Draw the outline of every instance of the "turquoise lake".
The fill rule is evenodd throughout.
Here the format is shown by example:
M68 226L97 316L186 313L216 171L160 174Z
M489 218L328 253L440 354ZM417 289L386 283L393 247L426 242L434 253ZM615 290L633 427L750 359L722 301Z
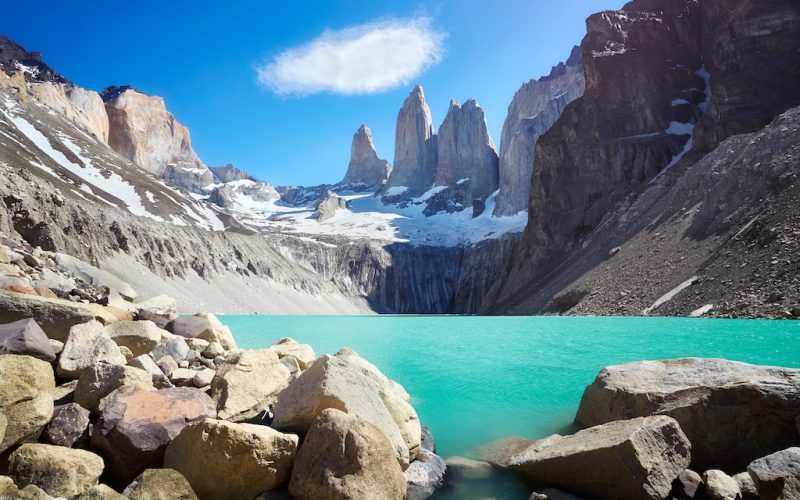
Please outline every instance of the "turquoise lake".
M800 367L800 321L694 319L690 318L395 316L225 316L220 319L231 328L241 348L265 347L284 335L312 346L318 354L333 353L348 345L406 388L422 421L434 434L437 451L444 459L454 455L477 457L479 447L497 439L515 435L533 438L573 431L572 424L583 390L604 366L638 360L683 357L718 357L758 364ZM504 489L498 498L526 498L529 492L508 478L509 484L490 486ZM481 496L474 486L468 496L451 491L443 495L464 498Z

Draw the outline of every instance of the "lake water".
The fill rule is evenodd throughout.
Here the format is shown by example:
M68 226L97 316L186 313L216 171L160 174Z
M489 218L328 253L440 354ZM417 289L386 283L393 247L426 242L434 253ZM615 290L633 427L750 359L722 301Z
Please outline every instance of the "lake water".
M405 316L225 316L220 319L231 328L241 348L265 347L284 335L313 346L317 354L332 353L347 345L405 387L422 422L432 430L438 453L444 458L455 455L477 457L479 447L496 439L516 435L536 439L555 433L572 432L572 422L584 389L604 366L638 360L695 356L718 357L758 364L800 367L800 321L787 321L662 318ZM529 491L510 478L502 478L492 483L447 491L443 497L480 498L489 494L476 488L498 490L496 498L527 498Z

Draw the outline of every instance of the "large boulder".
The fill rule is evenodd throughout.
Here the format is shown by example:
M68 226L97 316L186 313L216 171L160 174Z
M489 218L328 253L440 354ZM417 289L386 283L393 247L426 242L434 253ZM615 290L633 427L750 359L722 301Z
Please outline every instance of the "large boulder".
M23 444L9 456L8 469L8 474L18 486L22 487L33 484L39 487L51 496L71 498L80 494L97 485L104 468L103 460L98 456L88 451L43 444Z
M294 498L306 500L317 499L404 499L406 495L406 481L392 445L380 430L362 418L331 408L322 411L316 416L296 457L289 485L289 493Z
M176 336L165 343L158 346L150 353L153 359L157 362L167 356L172 358L175 362L180 363L186 360L187 356L189 355L190 349L184 338L179 336Z
M31 318L27 318L0 326L0 354L16 354L32 356L50 363L56 360L56 354L53 349L48 338L36 321Z
M392 444L400 464L404 470L418 453L421 439L421 427L415 411L393 386L384 383L370 371L347 357L323 355L283 391L279 394L274 410L273 427L301 433L306 432L319 412L327 408L334 408L362 418L382 431Z
M164 295L159 295L142 302L136 304L136 306L140 311L144 311L166 317L169 319L175 319L178 315L178 309L176 300L174 298Z
M662 414L676 419L692 444L692 469L699 470L718 468L730 473L740 472L754 459L799 443L795 420L800 411L800 370L754 365L720 359L686 358L660 361L644 361L608 367L602 370L593 383L586 388L575 421L585 427L621 419Z
M58 361L57 372L61 378L78 378L84 370L100 362L118 365L124 365L127 361L117 345L106 333L105 327L99 321L92 321L72 327Z
M445 484L445 475L447 466L444 460L433 452L425 450L420 452L419 456L409 466L404 472L407 486L406 500L422 500L430 497Z
M29 318L33 318L37 322L48 337L65 342L72 326L94 320L96 316L95 312L86 304L75 303L67 300L46 298L32 295L19 294L0 290L0 323L7 323Z
M734 478L717 469L710 469L704 473L702 477L705 485L705 490L709 500L741 500L742 494L738 484Z
M54 411L53 397L55 389L55 380L52 367L44 361L29 356L11 355L0 355L0 412L7 422L0 444L0 453L29 436L41 430L50 420Z
M164 466L176 470L185 476L199 497L205 499L252 498L265 491L274 489L288 478L297 449L298 439L296 435L281 433L265 426L233 423L219 420L207 419L186 427L168 446L164 459Z
M571 436L554 435L536 442L516 455L510 458L508 468L532 483L555 485L579 493L602 499L626 498L663 499L670 493L673 481L689 466L691 445L675 420L666 416L656 416L617 421L583 430Z
M124 496L132 500L197 500L198 498L192 489L190 484L182 474L172 469L147 469L132 482L123 492Z
M149 467L156 467L160 465L167 446L188 424L216 416L215 404L204 392L191 388L171 388L155 391L138 390L120 394L112 399L103 410L93 431L92 446L105 458L110 475L119 485L124 486Z
M43 436L51 444L67 447L72 447L84 440L88 437L88 430L90 422L90 412L76 403L69 403L56 409L52 419L45 428Z
M236 344L232 334L229 328L221 323L213 314L207 313L200 313L194 316L180 317L173 320L166 326L166 329L173 334L186 338L197 338L205 340L209 342L217 342L227 350L236 348Z
M747 468L750 475L753 479L759 494L763 500L784 500L800 498L800 447L791 447L758 459L752 462Z
M269 348L277 354L280 359L290 356L295 358L301 370L307 369L316 359L316 355L311 346L307 344L300 344L288 337L284 337L274 342Z
M154 390L151 375L143 370L128 366L117 365L101 362L85 370L81 375L75 388L74 401L90 411L96 412L102 409L115 391L122 389L130 391L137 389Z
M219 418L224 420L241 421L252 419L275 403L277 396L288 384L289 371L280 363L276 353L268 349L240 351L228 357L225 363L221 365L211 382L211 396L217 404Z
M163 342L167 341L171 336L167 331L160 329L153 321L120 321L107 326L106 333L117 345L126 347L130 350L134 357L149 353L156 347Z
M744 472L734 475L733 478L739 487L742 494L742 500L759 500L760 496L756 487L753 479L748 472Z

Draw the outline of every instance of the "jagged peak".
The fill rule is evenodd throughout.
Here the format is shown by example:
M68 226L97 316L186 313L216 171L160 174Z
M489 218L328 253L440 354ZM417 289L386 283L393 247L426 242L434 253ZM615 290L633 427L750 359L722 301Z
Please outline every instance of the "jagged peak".
M417 95L423 98L424 100L425 96L425 95L423 87L419 84L417 84L412 90L409 95Z
M136 92L141 93L131 85L127 85L117 86L112 85L102 90L100 94L104 102L107 102L116 98L120 95L129 90Z
M54 70L45 63L41 53L36 51L28 51L8 37L0 34L0 68L10 74L20 72L24 74L26 81L33 82L52 82L72 85L72 83Z

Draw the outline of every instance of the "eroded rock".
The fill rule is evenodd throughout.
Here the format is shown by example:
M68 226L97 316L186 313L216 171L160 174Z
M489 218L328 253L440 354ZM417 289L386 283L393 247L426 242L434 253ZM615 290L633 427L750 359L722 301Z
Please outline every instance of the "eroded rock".
M55 387L55 380L52 368L47 362L29 356L11 355L0 355L0 412L5 418L7 422L0 446L0 453L28 436L42 429L51 419L54 407L53 398Z
M36 485L52 496L70 498L80 494L97 485L104 468L103 460L98 456L88 451L43 444L24 444L11 454L8 467L9 475L17 485L23 487L30 484Z

